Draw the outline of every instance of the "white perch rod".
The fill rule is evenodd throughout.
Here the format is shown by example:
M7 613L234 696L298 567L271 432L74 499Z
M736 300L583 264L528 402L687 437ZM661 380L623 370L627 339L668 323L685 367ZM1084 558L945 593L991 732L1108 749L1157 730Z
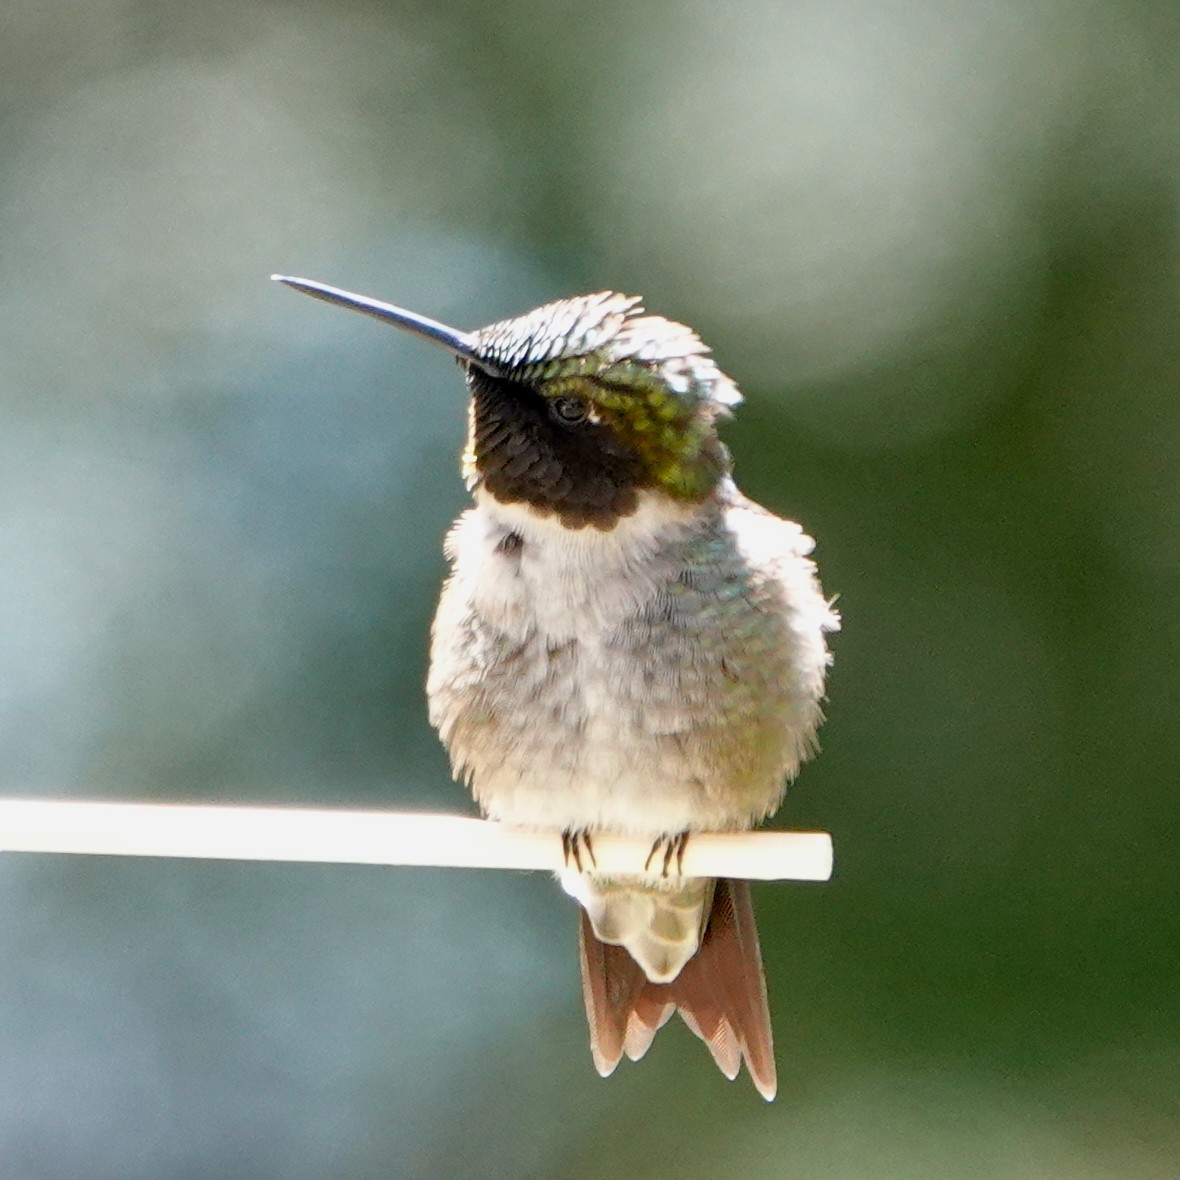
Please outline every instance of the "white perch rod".
M446 815L297 808L81 801L0 799L0 851L361 864L486 868L559 871L564 865L560 833L511 827L478 819ZM832 843L827 832L752 831L739 833L694 833L689 840L681 868L685 876L715 876L765 880L828 880L832 870ZM640 873L652 847L649 838L601 834L593 836L594 868L603 873Z

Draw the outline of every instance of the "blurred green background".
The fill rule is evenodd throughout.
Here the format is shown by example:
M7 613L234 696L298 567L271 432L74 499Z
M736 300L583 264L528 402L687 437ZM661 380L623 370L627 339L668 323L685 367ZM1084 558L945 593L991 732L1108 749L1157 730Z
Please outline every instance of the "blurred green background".
M744 1177L1137 1180L1175 1175L1180 1147L1180 802L1180 441L1177 226L1180 12L1173 0L877 0L407 3L8 0L0 19L0 773L6 793L467 809L427 723L421 686L444 529L466 500L457 471L466 408L455 367L423 344L271 286L271 271L308 274L472 328L561 295L615 286L696 327L748 396L727 434L745 491L816 534L824 582L843 610L823 753L794 786L778 822L834 832L835 881L758 890L783 1084L774 1107L723 1079L679 1023L607 1083L594 1076L580 1006L573 906L544 876L14 856L0 857L0 1175L22 1178Z

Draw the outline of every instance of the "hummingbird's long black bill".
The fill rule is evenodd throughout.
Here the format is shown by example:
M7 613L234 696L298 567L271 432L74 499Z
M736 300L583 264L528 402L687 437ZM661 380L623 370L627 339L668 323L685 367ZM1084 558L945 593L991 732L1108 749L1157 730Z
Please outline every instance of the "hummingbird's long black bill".
M275 274L271 279L320 300L363 313L404 330L441 346L460 359L483 366L483 362L476 354L476 340L473 334L462 332L426 317L385 302L306 279Z

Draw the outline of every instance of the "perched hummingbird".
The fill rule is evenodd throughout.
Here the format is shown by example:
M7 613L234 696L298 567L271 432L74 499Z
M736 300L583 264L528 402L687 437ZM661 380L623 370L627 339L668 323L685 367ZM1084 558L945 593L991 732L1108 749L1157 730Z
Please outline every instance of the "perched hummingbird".
M757 1089L769 1101L777 1090L771 1024L748 882L680 877L676 860L692 830L746 830L775 811L800 763L814 750L829 657L825 636L839 621L817 582L810 537L740 494L716 426L741 397L689 327L644 312L637 298L609 292L561 300L468 334L388 304L302 279L274 276L299 291L373 316L441 345L459 359L470 392L469 430L462 471L476 503L457 520L445 543L451 567L434 622L427 689L431 721L486 816L507 823L561 830L567 854L563 885L581 904L581 974L594 1062L600 1074L609 1075L624 1054L637 1061L676 1009L731 1080L744 1059ZM593 835L604 830L651 837L653 852L642 876L609 877L594 873Z

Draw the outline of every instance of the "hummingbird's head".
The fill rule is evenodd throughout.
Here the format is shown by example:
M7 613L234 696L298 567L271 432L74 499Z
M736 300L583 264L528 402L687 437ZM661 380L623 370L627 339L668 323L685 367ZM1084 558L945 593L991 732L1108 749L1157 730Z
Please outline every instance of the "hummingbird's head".
M718 368L697 335L684 325L645 313L638 298L607 292L553 302L471 333L463 333L383 303L299 279L279 279L304 292L367 313L439 343L455 354L464 368L472 399L464 471L470 486L479 487L503 503L525 503L575 529L591 525L605 530L637 508L639 491L650 490L684 503L705 500L729 468L729 457L717 434L717 420L741 399L735 385Z

